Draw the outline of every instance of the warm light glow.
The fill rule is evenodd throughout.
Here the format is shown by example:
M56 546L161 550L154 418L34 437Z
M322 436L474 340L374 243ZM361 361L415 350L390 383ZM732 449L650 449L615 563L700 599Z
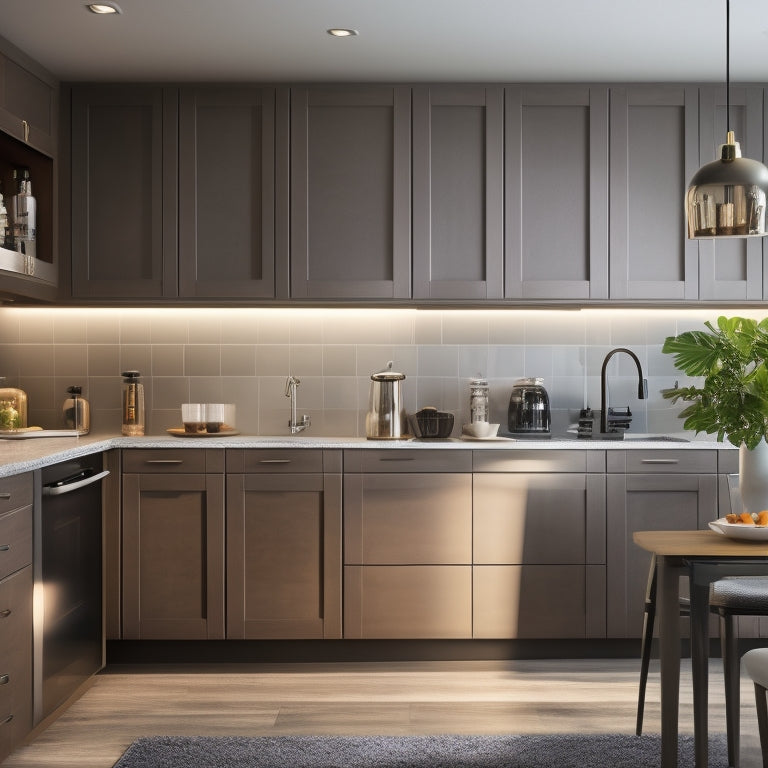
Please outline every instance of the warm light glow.
M104 3L90 3L86 5L88 10L95 14L121 14L122 12L121 8L116 3L110 2Z
M331 28L327 30L328 34L335 37L349 37L356 36L359 34L357 30L346 28Z

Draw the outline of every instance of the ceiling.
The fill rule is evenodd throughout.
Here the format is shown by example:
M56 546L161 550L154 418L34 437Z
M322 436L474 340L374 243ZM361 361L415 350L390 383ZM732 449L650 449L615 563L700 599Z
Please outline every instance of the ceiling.
M122 15L98 16L87 11L83 0L0 0L1 34L64 81L388 81L392 82L461 81L519 82L554 81L725 81L725 0L405 0L118 0ZM731 0L731 77L734 82L768 81L768 11L765 0ZM329 26L359 29L359 36L340 40L325 34Z

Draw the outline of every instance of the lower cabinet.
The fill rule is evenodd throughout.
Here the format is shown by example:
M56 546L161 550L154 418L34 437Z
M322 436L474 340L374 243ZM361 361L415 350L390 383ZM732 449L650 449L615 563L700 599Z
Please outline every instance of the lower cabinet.
M606 510L602 452L563 451L520 451L509 452L487 451L475 453L473 548L473 637L478 638L584 638L605 636L605 532Z
M123 639L215 639L224 637L224 491L223 452L189 450L125 452L122 499L123 572ZM209 472L205 470L220 461L221 472ZM134 474L130 469L142 469Z
M227 639L283 639L338 638L342 637L341 610L341 453L330 451L251 450L227 452Z
M33 686L32 667L33 595L32 548L32 474L23 474L0 480L0 762L21 742L32 729L33 712L32 699Z
M718 451L667 451L609 451L607 480L608 520L608 581L607 602L608 638L641 637L645 595L651 555L634 544L633 533L639 530L694 530L706 527L707 522L718 517Z

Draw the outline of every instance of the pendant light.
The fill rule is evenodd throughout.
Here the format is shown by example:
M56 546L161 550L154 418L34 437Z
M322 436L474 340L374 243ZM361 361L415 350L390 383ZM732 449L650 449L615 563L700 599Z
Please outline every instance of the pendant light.
M766 195L768 191L768 167L757 161L741 157L740 147L730 126L730 0L726 0L726 116L727 126L726 143L720 146L720 158L701 167L692 178L686 195L686 207L689 238L760 237L767 235L766 226Z

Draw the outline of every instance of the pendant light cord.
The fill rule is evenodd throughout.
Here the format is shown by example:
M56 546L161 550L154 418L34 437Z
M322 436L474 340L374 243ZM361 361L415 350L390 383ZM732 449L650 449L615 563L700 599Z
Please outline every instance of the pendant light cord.
M730 132L730 0L726 0L726 110L727 136Z

